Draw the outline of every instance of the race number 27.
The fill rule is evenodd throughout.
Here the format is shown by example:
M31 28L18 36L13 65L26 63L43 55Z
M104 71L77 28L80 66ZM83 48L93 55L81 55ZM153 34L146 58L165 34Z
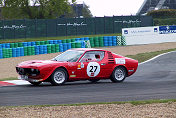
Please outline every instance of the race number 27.
M97 66L90 66L90 68L91 68L89 72L94 72L95 73L97 69Z
M87 66L87 75L90 77L94 77L98 75L100 71L100 65L96 62L90 62Z

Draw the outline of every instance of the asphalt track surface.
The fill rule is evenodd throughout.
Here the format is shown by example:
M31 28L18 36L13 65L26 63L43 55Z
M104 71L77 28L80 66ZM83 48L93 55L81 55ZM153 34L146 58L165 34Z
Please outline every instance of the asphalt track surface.
M148 62L143 64L140 64L136 73L130 77L126 78L126 80L122 83L113 83L109 80L102 80L97 83L93 84L87 81L83 81L67 83L61 86L53 86L49 84L46 84L38 86L25 85L17 86L0 87L0 106L7 106L38 105L51 104L49 105L58 104L72 104L79 103L98 102L102 102L125 101L143 100L156 99L176 99L176 52L171 52L173 53L166 54Z

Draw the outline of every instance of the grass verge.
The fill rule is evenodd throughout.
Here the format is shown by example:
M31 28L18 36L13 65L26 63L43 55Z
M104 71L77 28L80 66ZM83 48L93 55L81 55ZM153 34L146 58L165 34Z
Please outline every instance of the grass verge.
M113 34L104 34L90 35L86 35L72 36L67 36L53 37L46 37L32 38L28 38L14 39L8 39L0 40L0 43L10 43L21 42L25 42L38 41L53 40L57 40L70 39L75 38L88 37L92 37L107 36L117 36L122 35L120 33L117 33Z
M2 81L13 80L17 80L19 78L13 77L9 78L0 79L0 81Z
M97 105L112 104L118 104L118 105L122 104L126 104L128 103L134 105L143 105L147 104L160 103L169 103L176 102L176 99L160 99L156 100L150 100L136 101L130 101L116 102L104 102L90 103L85 103L71 104L60 104L56 105L58 104L54 105L31 105L17 106L6 106L6 108L11 107L46 107L61 106L76 106L91 105Z
M172 49L165 50L153 52L144 53L140 53L135 55L126 55L126 57L132 58L138 60L139 63L143 62L152 58L158 55L169 52L174 51L176 51L176 48Z
M124 104L129 103L133 105L141 105L146 104L161 103L167 103L176 102L176 99L162 99L160 100L151 100L137 101L130 101L116 102L105 102L91 103L87 103L73 104L69 104L55 105L36 105L39 106L43 107L56 106L75 106L90 105L105 104Z

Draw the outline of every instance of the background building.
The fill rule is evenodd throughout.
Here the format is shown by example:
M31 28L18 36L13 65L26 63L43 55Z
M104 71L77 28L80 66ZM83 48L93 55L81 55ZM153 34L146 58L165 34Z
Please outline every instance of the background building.
M138 9L137 15L141 15L146 13L152 10L167 9L176 9L176 0L144 0L143 4L142 5L139 10Z
M76 17L82 17L83 15L83 8L85 8L85 3L84 2L80 2L76 4L72 4L73 9L76 15Z

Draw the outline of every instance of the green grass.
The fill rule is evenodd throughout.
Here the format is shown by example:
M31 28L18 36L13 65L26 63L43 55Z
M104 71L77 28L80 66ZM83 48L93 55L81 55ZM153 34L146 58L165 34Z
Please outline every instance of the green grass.
M86 35L72 36L67 36L53 37L47 37L33 38L28 38L14 39L8 39L0 40L0 43L10 43L21 42L25 42L38 41L53 40L57 40L70 39L75 38L88 37L92 37L107 36L117 36L122 35L120 33L117 33L113 34L105 34L91 35Z
M167 52L176 51L176 48L172 49L165 50L153 52L144 53L140 53L135 55L127 55L126 57L132 58L138 60L139 63L143 62L152 58L160 54L166 53Z
M176 102L176 99L159 99L157 100L151 100L137 101L130 101L116 102L104 102L90 103L85 103L71 104L60 104L56 105L58 104L54 105L31 105L17 106L6 106L9 107L46 107L61 106L76 106L91 105L98 105L102 104L100 105L107 104L115 104L119 105L122 104L126 104L128 103L134 105L143 105L147 104L160 103L169 103Z
M17 80L17 78L13 77L9 78L0 79L0 81L2 81L13 80Z
M86 103L74 104L70 104L56 105L57 106L75 106L90 105L105 104L124 104L129 103L133 105L141 105L146 104L161 103L165 103L176 102L176 99L161 99L163 100L159 99L161 100L152 100L138 101L128 101L124 102L126 101L120 102L105 102L91 103ZM40 105L43 106L51 106L49 105Z

